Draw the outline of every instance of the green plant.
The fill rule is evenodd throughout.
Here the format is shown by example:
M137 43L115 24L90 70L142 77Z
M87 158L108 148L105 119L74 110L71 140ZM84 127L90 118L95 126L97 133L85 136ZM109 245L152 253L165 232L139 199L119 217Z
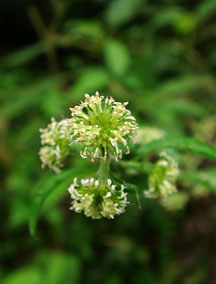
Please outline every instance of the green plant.
M137 130L137 125L136 120L131 113L126 107L128 103L124 103L116 102L112 97L104 99L97 91L95 96L85 95L85 100L73 108L70 108L72 117L58 122L53 118L46 129L41 129L41 141L43 146L39 152L42 163L42 167L47 166L59 174L68 155L79 149L80 155L83 159L89 159L93 162L99 163L99 169L95 174L86 178L79 178L75 177L73 182L68 189L72 199L72 204L71 209L79 213L83 212L87 216L97 220L103 217L114 219L114 216L124 212L126 207L129 203L127 200L127 192L131 191L135 193L139 204L140 200L136 184L129 184L125 181L116 177L110 169L110 165L115 160L117 163L122 158L124 153L129 154L130 150L129 145L131 140L138 143L139 149L135 151L135 159L139 159L145 154L149 153L148 147L152 150L173 148L187 150L206 155L211 158L215 157L216 150L204 143L188 138L175 138L172 142L163 131L152 127L142 127ZM148 189L144 191L144 196L150 198L159 198L163 204L168 206L172 200L168 202L167 197L177 191L176 186L176 181L179 175L179 169L178 164L173 156L164 151L160 155L159 159L152 167L149 173L148 184ZM176 195L177 201L180 195Z

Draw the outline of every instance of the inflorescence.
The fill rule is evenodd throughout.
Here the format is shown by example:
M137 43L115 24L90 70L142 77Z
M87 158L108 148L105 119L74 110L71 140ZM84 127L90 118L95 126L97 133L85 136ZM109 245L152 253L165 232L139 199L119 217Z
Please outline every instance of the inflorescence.
M84 212L85 215L93 218L94 219L100 219L101 217L105 217L109 219L113 219L115 215L119 215L125 211L125 208L128 203L126 198L127 194L124 191L124 187L122 184L119 189L114 183L113 185L111 179L107 179L106 181L92 178L88 179L82 179L79 181L75 177L73 184L71 184L68 190L71 195L72 199L73 199L71 209L79 213Z
M64 162L67 157L71 152L73 145L78 145L81 157L85 159L90 157L90 161L101 160L101 164L106 163L105 167L102 167L98 173L97 178L83 179L79 182L76 177L73 184L69 187L69 191L73 200L71 208L77 212L82 212L87 216L97 219L104 217L111 219L125 211L125 208L128 203L123 184L119 186L113 184L109 176L109 161L114 157L116 161L122 158L123 154L129 154L128 140L135 142L132 135L137 128L136 120L126 108L127 102L121 103L116 101L111 97L104 98L97 92L94 96L85 95L85 100L73 108L70 108L72 118L56 122L53 117L50 124L44 129L40 129L41 133L41 142L43 146L40 150L39 154L42 162L42 167L47 166L56 172L60 172Z
M82 158L90 157L93 162L97 157L106 160L111 153L115 158L117 160L122 158L123 153L129 153L128 138L134 140L131 134L136 130L137 126L135 118L131 114L131 113L126 107L128 103L115 102L112 97L104 99L97 91L95 96L85 95L85 100L79 105L70 109L72 113L72 121L70 129L71 135L71 140L80 143L83 149L80 153Z
M176 186L176 182L179 172L178 165L176 161L170 156L165 152L163 152L162 154L161 152L161 157L156 163L153 167L151 174L150 174L148 182L149 188L147 191L144 191L144 194L146 197L153 198L161 197L163 199L167 197L169 195L177 191Z
M144 144L163 137L165 133L157 128L147 127L142 128L135 134L135 140L133 136L138 127L135 119L127 108L127 102L121 103L116 101L111 97L101 97L97 91L94 96L85 95L85 100L73 108L70 108L72 117L58 122L52 117L51 122L45 129L40 129L42 146L39 153L42 163L42 167L47 166L58 173L60 172L65 160L74 150L74 145L77 145L83 160L88 158L93 162L96 160L100 161L100 166L99 170L95 176L88 179L81 179L75 178L68 190L72 198L71 209L79 213L83 212L87 216L97 220L103 217L111 219L125 211L125 207L128 205L126 189L124 185L120 183L114 184L110 177L109 168L110 160L114 158L117 161L122 158L124 153L129 154L130 140L139 144ZM144 191L145 197L156 198L158 197L165 202L167 196L176 191L175 183L179 172L178 165L175 160L166 153L162 153L160 158L153 167L152 171L149 177L148 184L149 189Z
M41 143L43 146L40 150L39 154L42 162L42 167L43 169L46 165L53 170L58 173L60 172L64 161L69 154L70 152L70 148L68 144L68 141L66 137L66 125L69 124L71 119L65 119L58 123L54 118L52 118L50 123L47 128L43 129L40 129L41 135Z

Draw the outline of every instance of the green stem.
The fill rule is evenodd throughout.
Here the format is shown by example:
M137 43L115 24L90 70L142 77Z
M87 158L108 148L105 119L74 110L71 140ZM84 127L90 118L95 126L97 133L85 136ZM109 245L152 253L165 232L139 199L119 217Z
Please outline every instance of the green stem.
M101 178L105 178L103 179L109 178L110 166L110 160L108 159L106 160L100 160L100 163L99 168L97 174L98 177Z

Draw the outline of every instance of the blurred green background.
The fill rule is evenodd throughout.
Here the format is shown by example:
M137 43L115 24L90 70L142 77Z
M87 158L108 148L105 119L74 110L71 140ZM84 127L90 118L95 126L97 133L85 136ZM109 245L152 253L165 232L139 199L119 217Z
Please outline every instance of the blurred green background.
M216 283L216 206L214 194L216 190L215 163L190 154L179 154L179 163L184 177L178 181L178 189L186 198L179 196L166 209L156 200L141 199L142 209L133 200L125 213L112 220L92 220L83 215L69 211L70 199L67 189L72 180L68 177L59 183L55 183L56 175L48 169L42 170L38 152L40 148L39 128L45 128L53 115L58 121L71 115L68 108L78 103L85 93L93 94L97 91L106 96L112 95L118 101L129 101L129 107L140 125L154 126L166 131L167 135L186 135L200 139L212 145L216 143L216 117L215 113L216 99L216 0L74 0L15 0L0 0L0 30L1 34L0 59L0 182L1 186L0 195L0 284L25 284L96 283L113 284L130 283L161 284L182 283L187 284ZM52 186L52 192L43 207L35 236L30 236L28 224L32 211L35 194L43 193ZM141 192L146 186L146 172L140 173L123 165L123 169L115 168L128 180L137 179ZM74 155L68 165L88 175L90 165L78 156Z

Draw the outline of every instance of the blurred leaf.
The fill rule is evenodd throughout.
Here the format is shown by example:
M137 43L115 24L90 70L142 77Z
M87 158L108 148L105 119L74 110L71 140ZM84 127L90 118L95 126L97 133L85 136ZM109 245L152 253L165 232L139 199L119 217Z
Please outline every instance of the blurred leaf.
M175 28L177 32L178 32L182 35L188 35L193 33L196 27L197 23L197 19L194 14L186 12L185 13L180 15L180 17L176 20L175 24Z
M32 82L28 85L26 85L16 89L15 93L14 90L10 90L10 92L6 92L5 95L2 100L5 101L2 110L3 117L4 116L10 119L14 118L21 113L27 110L36 105L40 105L40 103L43 99L43 97L46 93L47 89L54 88L56 81L55 82L49 78L45 78L38 81Z
M140 0L115 0L111 1L106 11L105 18L107 22L110 26L112 26L116 27L128 22L130 20L133 18L138 10L138 9L143 2Z
M74 96L80 98L81 94L85 94L87 92L91 93L92 92L99 91L107 86L109 82L109 78L108 75L104 69L100 67L94 67L90 68L86 68L84 72L81 73L81 75L77 81L77 83L73 86Z
M202 170L204 171L199 170L199 171L188 172L186 173L182 173L181 178L181 179L185 180L192 181L201 185L207 188L213 192L215 195L216 193L216 170L208 171Z
M119 41L111 39L105 42L104 52L105 62L107 66L113 74L121 76L125 74L129 67L130 61L130 55L128 50L125 45L124 45Z
M41 107L46 115L48 116L46 117L52 117L61 114L63 109L64 103L66 99L63 93L59 90L56 88L48 90L46 96L43 97L43 102L41 106Z
M160 28L166 25L173 25L180 16L185 11L178 7L174 7L172 6L171 8L167 7L161 10L157 13L156 12L155 16L152 21L152 26L155 28Z
M63 172L57 175L53 175L53 178L48 178L48 179L44 184L44 185L40 183L36 187L42 186L38 190L34 199L32 206L32 210L29 221L29 228L32 235L34 235L36 230L37 220L38 218L43 205L46 200L57 187L60 183L64 181L66 178L71 177L71 181L80 174L80 169L75 169L73 168L71 169Z
M67 254L60 252L51 252L45 251L40 257L39 261L41 264L42 272L44 280L44 283L53 284L59 284L63 283L68 284L72 283L75 284L80 282L78 282L80 275L81 264L79 260L76 256Z
M79 37L88 37L92 39L100 39L103 35L103 30L100 22L93 20L95 21L89 20L90 21L84 20L70 20L66 22L65 27L65 32L70 35L71 35L72 38Z
M27 47L21 49L10 54L3 58L2 62L3 64L8 66L9 67L17 67L21 65L25 64L31 61L44 52L44 47L43 43L39 42Z
M37 268L33 266L27 266L21 269L17 270L16 270L9 275L5 277L1 283L4 284L22 284L26 283L31 284L37 284L42 283L42 278Z
M198 16L200 20L204 20L211 17L213 15L215 15L216 11L216 1L208 0L204 0L206 1L202 1L198 6L196 10L197 16Z
M153 152L164 150L170 148L176 149L178 150L189 151L207 158L216 161L216 148L209 145L201 141L187 137L167 137L167 138L156 140L146 144L140 147L137 151L136 155L136 159L138 159Z
M178 7L174 7L168 8L167 7L165 8L155 15L155 17L152 22L152 26L155 28L161 28L167 25L168 25L172 26L175 30L181 34L185 35L191 33L194 29L196 26L197 20L194 14L182 9Z

